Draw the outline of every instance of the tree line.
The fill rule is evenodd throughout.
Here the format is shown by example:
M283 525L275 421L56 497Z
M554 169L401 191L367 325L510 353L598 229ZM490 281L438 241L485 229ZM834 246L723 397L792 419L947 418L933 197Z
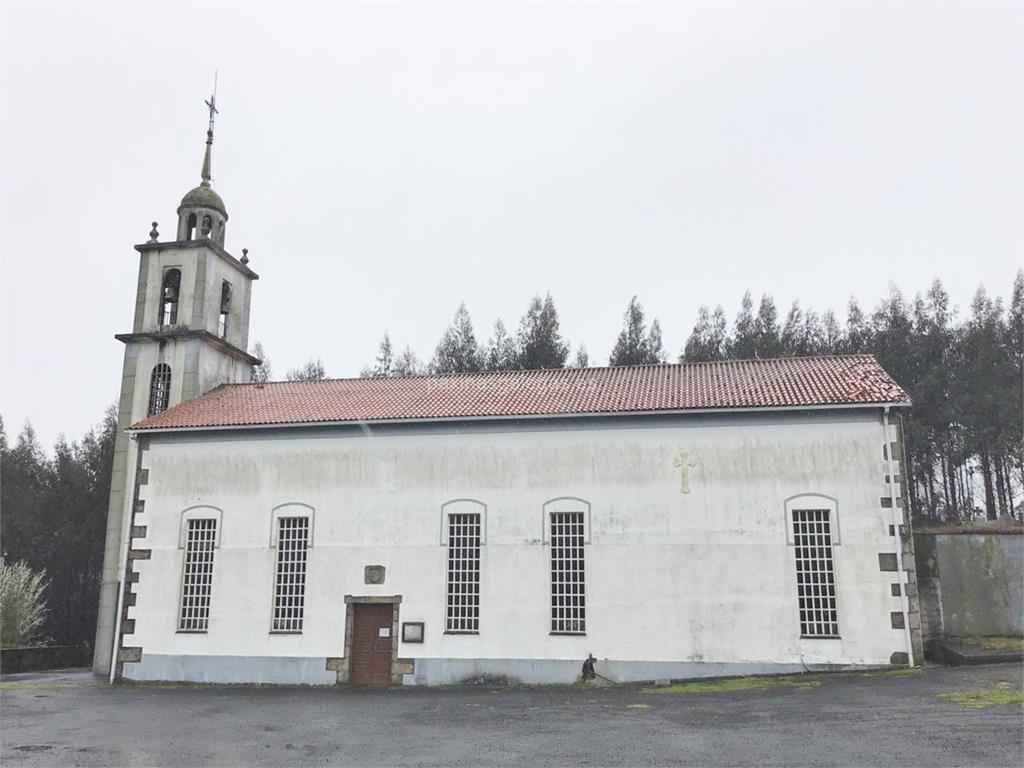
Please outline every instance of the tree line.
M30 631L36 638L60 645L92 645L95 631L116 427L116 410L111 406L100 423L77 442L59 438L51 456L44 452L31 425L27 423L11 446L0 418L0 534L5 572L21 562L42 579L45 608L41 623ZM24 593L12 596L23 600ZM5 630L5 643L11 635Z
M731 324L722 306L699 306L695 324L676 359L681 362L871 353L910 395L915 406L904 416L910 510L918 519L957 520L975 517L1019 516L1024 477L1022 388L1024 341L1024 270L1016 273L1008 305L979 287L965 316L959 317L939 279L909 301L895 286L868 312L853 298L849 302L842 322L831 308L819 313L795 300L782 318L772 296L764 293L757 304L748 290ZM425 364L408 345L398 353L386 331L373 362L362 369L361 377L380 377L589 366L589 355L581 344L570 361L570 345L561 334L558 313L551 295L533 297L513 334L499 317L488 340L479 343L466 303L461 303ZM608 365L658 364L668 360L658 319L648 323L643 307L635 295L627 305L621 330L609 350ZM286 374L289 380L323 379L327 374L318 358Z

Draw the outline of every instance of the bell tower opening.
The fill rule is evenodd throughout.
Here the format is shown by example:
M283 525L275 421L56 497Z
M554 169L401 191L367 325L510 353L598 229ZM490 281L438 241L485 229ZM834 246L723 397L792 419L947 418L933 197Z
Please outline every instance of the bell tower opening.
M173 325L177 323L178 307L180 292L181 273L179 269L173 268L167 270L164 274L161 293L160 326Z
M231 285L227 280L222 281L221 293L220 310L218 328L218 335L222 338L227 338L228 324L228 319L230 311L231 297L232 290Z

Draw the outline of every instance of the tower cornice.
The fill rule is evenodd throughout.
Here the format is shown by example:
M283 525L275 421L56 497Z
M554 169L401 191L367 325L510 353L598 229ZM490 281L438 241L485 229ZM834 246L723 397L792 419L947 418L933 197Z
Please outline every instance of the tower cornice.
M162 242L150 242L137 244L133 247L140 253L164 250L203 247L208 248L247 277L253 280L259 279L259 275L212 240L208 239Z
M231 344L222 338L204 329L200 330L176 327L169 330L138 332L119 334L115 334L114 338L125 343L141 341L152 341L161 342L197 339L209 344L218 350L250 365L259 365L263 362L258 358Z

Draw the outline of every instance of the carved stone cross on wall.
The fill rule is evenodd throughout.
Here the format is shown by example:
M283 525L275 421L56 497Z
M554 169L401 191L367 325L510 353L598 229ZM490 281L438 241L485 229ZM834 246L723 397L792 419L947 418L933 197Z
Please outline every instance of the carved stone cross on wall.
M688 452L680 451L674 461L674 467L680 469L681 475L681 481L680 492L686 494L690 492L690 469L697 465L691 462Z

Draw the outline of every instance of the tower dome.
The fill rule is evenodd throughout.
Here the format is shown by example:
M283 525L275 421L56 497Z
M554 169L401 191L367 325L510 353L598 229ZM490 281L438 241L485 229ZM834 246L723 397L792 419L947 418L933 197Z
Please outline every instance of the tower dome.
M211 208L218 212L227 220L228 216L222 199L219 194L208 185L201 184L188 192L183 198L181 202L180 208Z

